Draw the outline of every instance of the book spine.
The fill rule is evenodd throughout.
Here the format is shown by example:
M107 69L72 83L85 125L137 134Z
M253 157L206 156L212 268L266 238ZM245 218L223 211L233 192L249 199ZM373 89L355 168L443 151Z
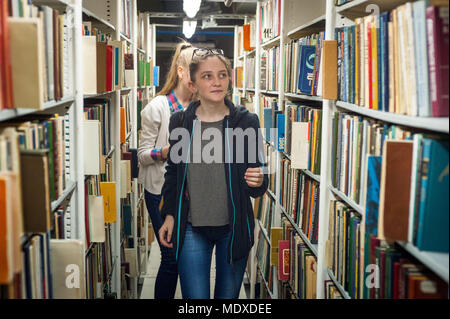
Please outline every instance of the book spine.
M445 117L449 115L449 95L448 87L449 69L449 44L448 40L449 16L448 7L428 7L426 12L428 35L428 48L430 63L429 68L431 91L432 112L434 117Z

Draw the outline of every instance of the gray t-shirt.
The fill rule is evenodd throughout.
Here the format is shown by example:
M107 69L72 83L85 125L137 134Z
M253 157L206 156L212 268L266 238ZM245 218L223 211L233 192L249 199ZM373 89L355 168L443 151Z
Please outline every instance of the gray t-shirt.
M223 226L229 224L228 201L228 197L224 163L222 159L222 120L217 122L204 122L198 121L194 130L193 140L190 155L190 161L188 164L187 177L190 201L190 207L188 216L188 220L194 227L209 226ZM205 136L206 140L201 141L201 149L194 143L201 140L197 134L200 133L201 126L201 136L203 136L204 131L209 128L213 128L216 133L221 132L212 136ZM213 155L215 160L211 163L205 163L205 157L199 156L204 148L207 144L207 153ZM218 150L217 154L210 150L214 144L214 150Z

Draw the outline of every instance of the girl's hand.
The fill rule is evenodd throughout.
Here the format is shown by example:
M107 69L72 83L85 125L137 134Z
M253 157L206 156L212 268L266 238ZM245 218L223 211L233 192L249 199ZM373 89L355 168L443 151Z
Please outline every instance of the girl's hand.
M248 168L246 172L244 177L249 187L260 187L263 183L263 178L264 176L261 168Z
M167 160L169 152L169 147L170 147L168 144L166 147L165 145L162 149L162 160L165 160L163 161Z
M159 231L159 238L162 245L168 248L173 248L173 243L169 243L171 242L174 225L174 217L170 215L167 215L164 222Z

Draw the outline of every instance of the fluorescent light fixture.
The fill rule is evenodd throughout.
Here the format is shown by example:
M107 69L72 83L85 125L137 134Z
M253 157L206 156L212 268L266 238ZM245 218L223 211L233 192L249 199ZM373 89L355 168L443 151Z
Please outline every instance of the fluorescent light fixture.
M183 0L183 9L186 14L188 18L194 18L199 10L201 5L201 0Z
M211 16L207 18L202 20L202 29L211 28L217 27L218 25L216 21L213 16Z
M194 35L196 29L197 23L197 21L195 20L184 20L183 23L183 33L185 36L185 37L189 39L190 38Z

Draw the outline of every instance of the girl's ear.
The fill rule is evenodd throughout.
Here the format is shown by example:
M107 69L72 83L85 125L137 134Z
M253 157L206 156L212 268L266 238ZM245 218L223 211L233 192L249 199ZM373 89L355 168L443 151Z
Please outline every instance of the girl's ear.
M197 93L197 89L196 85L191 81L193 80L189 80L188 83L188 87L189 89L192 93L193 94L195 95Z
M179 79L182 79L184 75L183 73L184 69L182 66L178 66L177 69L177 74Z

